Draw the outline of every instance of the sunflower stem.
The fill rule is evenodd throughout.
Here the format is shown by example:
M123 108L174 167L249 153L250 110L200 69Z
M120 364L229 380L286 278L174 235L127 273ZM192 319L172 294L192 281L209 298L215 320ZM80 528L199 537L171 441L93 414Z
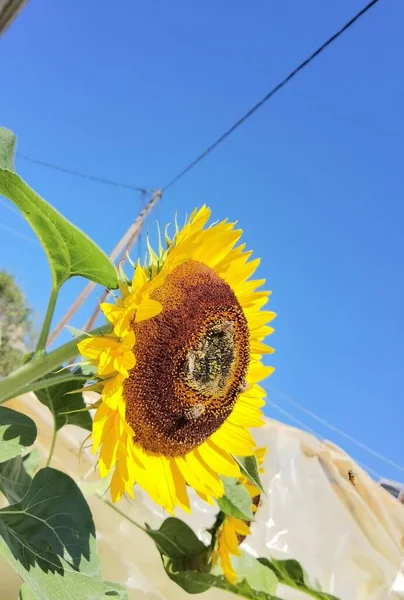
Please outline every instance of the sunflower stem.
M142 531L147 533L147 530L142 526L133 520L129 517L122 511L115 506L114 504L109 501L102 498L103 502L116 512L121 516L127 520L136 527Z
M57 436L57 432L55 416L54 417L54 425L52 439L48 457L47 461L45 466L47 467L50 465L52 457L54 452L56 441Z
M93 336L107 334L112 330L112 325L108 324L76 338L47 354L36 357L0 381L0 404L16 397L33 389L33 383L60 367L64 362L76 357L79 353L77 348L77 344L89 336Z
M43 354L44 354L47 341L52 320L60 287L59 286L52 288L45 317L43 322L41 331L35 351L34 358Z

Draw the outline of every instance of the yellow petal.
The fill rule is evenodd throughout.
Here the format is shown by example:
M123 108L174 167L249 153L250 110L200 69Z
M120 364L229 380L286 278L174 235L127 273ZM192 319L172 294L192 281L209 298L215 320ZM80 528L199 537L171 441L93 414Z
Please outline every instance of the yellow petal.
M264 425L263 415L260 409L237 402L231 414L228 418L229 422L240 427L259 427Z
M271 311L263 311L255 312L255 311L247 314L246 316L250 330L254 330L259 328L265 325L271 321L276 317L276 313Z
M94 454L97 450L104 436L108 432L114 421L115 415L115 411L111 411L111 409L104 403L102 403L96 412L94 416L92 432L93 432L93 446L92 451Z
M100 355L105 351L111 348L116 342L106 337L88 337L83 340L77 344L78 349L81 355L91 360L95 361L99 360Z
M135 319L136 322L140 322L153 317L159 314L163 310L162 304L158 302L149 298L145 298L139 306L136 312Z
M101 303L100 308L104 315L107 319L109 321L113 324L115 324L121 316L122 312L124 309L116 305L108 303Z
M135 269L132 284L132 289L134 293L135 293L141 290L143 286L147 283L147 278L145 272L141 266L139 260L138 262Z
M151 467L150 475L155 479L155 483L159 491L160 499L160 504L168 511L172 513L177 500L173 477L170 467L170 463L168 459L162 455L150 455L148 456Z
M204 482L199 479L186 460L182 457L176 457L175 461L180 471L188 485L195 490L200 497L204 499L211 496L210 490L209 489Z
M113 364L115 371L120 373L126 377L128 376L128 372L136 365L136 358L134 354L130 351L131 352L126 352L122 355L115 358Z
M251 354L256 354L261 355L274 353L275 351L273 348L266 345L258 341L253 341L251 342L250 343L250 350Z
M107 381L104 386L102 392L102 397L103 401L107 404L109 408L116 411L120 403L123 402L123 395L122 397L123 389L123 382L126 378L120 374L112 378Z
M199 447L198 450L202 458L205 462L208 465L215 471L225 476L236 478L240 476L240 470L238 465L231 455L224 450L215 445L211 440L208 440Z
M227 420L211 437L212 441L218 446L225 449L230 453L239 456L248 456L254 454L255 443L249 431L234 425Z
M130 331L129 331L127 335L122 339L121 344L123 351L132 351L135 345L135 334L132 330Z
M116 468L112 477L110 487L110 494L113 503L117 502L121 498L125 491L125 484L121 476L118 468Z
M275 368L271 366L266 366L259 363L251 363L249 367L248 373L246 379L248 383L255 383L260 381L264 379L270 375L274 372Z
M190 513L191 511L185 480L178 467L176 463L175 459L170 459L170 466L173 478L175 488L175 492L178 504L185 512Z
M224 492L223 482L219 477L203 460L197 450L190 452L185 456L185 460L190 468L195 474L198 479L203 482L212 495L217 498L222 497Z
M109 347L108 349L100 354L99 362L98 367L98 374L101 376L105 376L112 375L116 370L114 364L115 360L115 356Z
M119 421L119 414L116 414L113 424L103 439L100 453L99 466L100 475L103 478L109 473L114 463L115 463L119 440L119 424L117 420Z

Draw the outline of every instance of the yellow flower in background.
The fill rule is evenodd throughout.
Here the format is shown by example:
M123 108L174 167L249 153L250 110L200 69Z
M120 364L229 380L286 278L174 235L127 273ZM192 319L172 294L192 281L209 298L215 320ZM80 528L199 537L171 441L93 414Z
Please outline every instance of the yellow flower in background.
M138 484L158 503L171 512L177 505L189 511L190 507L186 486L192 487L206 501L223 496L223 484L220 476L240 477L239 468L232 455L245 456L254 454L255 444L248 428L263 425L262 410L265 393L258 383L272 372L274 368L262 365L262 355L273 352L262 340L273 331L268 325L276 313L261 310L271 293L257 290L265 280L250 280L259 263L259 259L251 260L244 244L237 245L242 232L226 221L205 227L211 212L206 206L193 213L181 230L176 229L174 237L163 250L160 240L158 256L149 246L149 262L147 266L136 265L132 282L123 281L120 287L121 297L114 303L100 306L113 327L113 334L88 338L78 344L79 352L96 366L102 383L101 403L96 412L93 425L93 452L100 448L99 468L102 478L114 469L111 484L111 499L116 502L126 491L132 498L134 483Z
M213 566L219 562L224 575L229 582L233 584L237 582L237 575L232 565L231 556L241 556L241 551L239 546L250 533L250 523L234 517L225 515L222 523L216 535L216 542L212 557ZM251 497L252 501L251 509L254 515L257 510L260 500L261 490L243 475L239 479L240 483L245 486ZM262 465L267 448L258 448L255 453L259 467L259 472L263 473Z

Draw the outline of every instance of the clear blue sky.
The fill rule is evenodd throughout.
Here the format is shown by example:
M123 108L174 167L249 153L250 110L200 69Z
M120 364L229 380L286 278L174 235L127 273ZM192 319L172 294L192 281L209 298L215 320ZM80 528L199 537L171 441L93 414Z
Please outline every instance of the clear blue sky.
M180 215L205 202L212 207L215 218L239 219L248 243L262 259L260 273L273 291L271 306L278 314L273 340L276 371L268 383L364 443L401 465L404 452L403 419L403 278L404 266L403 205L404 85L403 74L404 44L403 32L404 6L402 0L383 0L202 163L167 193L153 217L167 222L177 208ZM365 4L364 0L256 2L123 1L113 9L111 2L50 2L38 0L30 2L0 42L1 70L0 121L19 135L18 151L37 158L93 174L143 186L160 187ZM16 167L29 184L109 252L138 212L141 199L134 193L77 179L17 159ZM0 265L15 273L34 309L44 313L51 280L41 247L0 228ZM403 473L383 463L271 394L283 407L383 475L403 480ZM56 311L56 319L62 315L85 283L77 278L65 286ZM28 225L0 203L0 223L32 238ZM81 327L94 303L94 296L72 323ZM283 419L275 409L268 407L268 414Z

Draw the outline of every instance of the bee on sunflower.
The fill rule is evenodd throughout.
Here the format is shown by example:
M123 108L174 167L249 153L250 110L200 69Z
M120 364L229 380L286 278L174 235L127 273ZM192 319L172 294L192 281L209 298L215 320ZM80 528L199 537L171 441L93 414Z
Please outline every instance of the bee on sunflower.
M231 556L240 556L241 552L239 546L250 533L250 522L228 515L223 515L223 519L216 533L215 539L215 543L212 554L211 561L213 566L219 563L225 577L230 583L235 584L237 580L237 575L232 565ZM251 498L251 505L252 513L255 514L260 504L261 492L259 488L243 475L239 479L240 484L246 488ZM254 452L259 466L259 472L263 473L262 465L267 448L259 448Z
M144 489L152 499L172 513L176 505L189 512L190 505L186 487L190 486L206 501L221 497L224 491L220 475L239 478L240 470L234 456L254 455L255 442L248 428L263 425L262 410L266 393L257 383L272 373L273 368L262 364L262 355L273 352L262 340L274 330L267 324L276 316L273 312L261 310L271 293L257 290L265 280L250 280L259 263L259 259L250 260L251 252L245 250L245 244L237 244L243 231L235 229L235 224L224 221L205 227L211 212L204 206L192 214L181 230L176 226L173 238L169 239L166 232L166 248L160 242L158 255L148 246L149 261L143 266L136 264L132 281L121 280L120 297L115 304L102 303L101 309L114 328L110 335L86 338L78 344L79 353L96 366L101 395L93 422L93 453L99 450L99 472L103 478L113 469L110 491L114 503L126 492L132 497L135 483Z

